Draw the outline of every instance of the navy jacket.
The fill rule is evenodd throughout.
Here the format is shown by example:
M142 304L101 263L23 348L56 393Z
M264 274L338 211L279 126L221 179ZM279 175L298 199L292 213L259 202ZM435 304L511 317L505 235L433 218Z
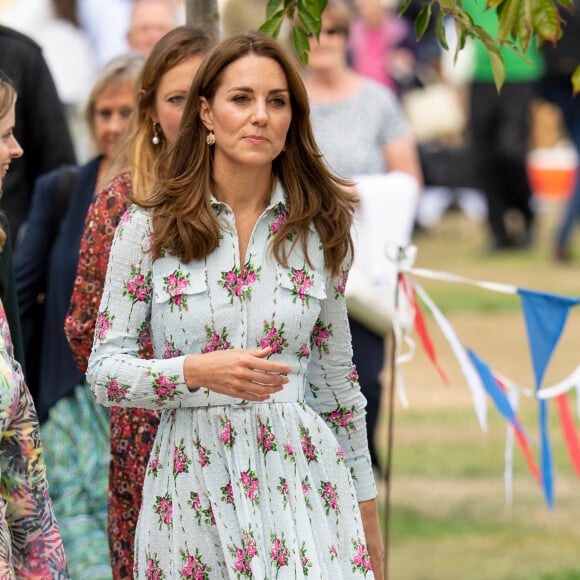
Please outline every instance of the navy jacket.
M54 241L50 243L52 229L58 204L59 170L52 171L38 179L34 191L33 199L22 239L15 253L15 275L24 345L27 380L35 398L39 420L46 419L50 407L84 381L84 376L77 368L64 332L64 320L67 313L75 279L81 240L88 208L93 198L100 158L95 158L80 167L75 185L70 195L66 212L61 218ZM39 293L45 293L45 308L39 361L28 360L28 353L34 351L33 334L37 316L37 301Z

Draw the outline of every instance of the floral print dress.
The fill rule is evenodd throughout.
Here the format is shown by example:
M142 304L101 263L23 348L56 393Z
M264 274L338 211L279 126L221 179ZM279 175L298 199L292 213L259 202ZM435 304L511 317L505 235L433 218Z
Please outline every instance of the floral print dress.
M309 265L299 243L290 251L288 268L276 263L268 243L289 209L284 192L278 184L267 209L255 224L244 264L239 264L239 249L231 208L212 199L212 204L224 229L219 247L205 259L184 264L169 253L153 260L150 250L152 235L150 216L143 210L131 207L119 224L111 253L87 376L100 404L163 409L147 471L135 544L135 574L137 578L187 578L320 579L373 578L358 503L376 496L366 438L365 404L353 365L344 297L345 273L333 278L325 268L319 236L313 226L308 234ZM183 365L186 354L233 348L258 348L268 346L273 348L272 358L292 366L289 383L266 402L256 403L230 397L202 388L191 393L184 382ZM149 326L156 358L148 361L138 357L143 333Z
M14 360L12 343L3 304L0 300L0 579L12 579L63 580L69 578L64 550L49 495L37 416L32 398L24 380L21 366Z

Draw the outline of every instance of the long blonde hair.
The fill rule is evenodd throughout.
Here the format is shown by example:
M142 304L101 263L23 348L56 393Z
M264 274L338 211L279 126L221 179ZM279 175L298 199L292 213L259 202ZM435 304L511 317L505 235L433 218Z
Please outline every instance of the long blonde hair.
M3 75L0 75L0 119L4 118L11 110L15 103L17 98L17 94L13 84L8 78Z
M344 258L353 250L350 229L356 196L349 188L353 183L330 173L315 142L309 119L308 97L300 75L292 59L278 42L260 33L251 32L230 36L217 45L202 63L190 91L181 123L178 139L170 159L165 177L160 183L155 194L141 206L153 208L154 255L159 255L166 249L185 263L193 259L201 259L209 254L218 246L221 234L219 222L210 203L210 194L214 193L213 170L213 148L206 144L207 130L201 121L199 111L200 96L211 102L221 82L224 70L232 63L250 54L273 59L282 67L288 83L292 109L292 116L284 150L273 162L273 171L288 195L289 215L272 240L272 250L277 260L286 266L289 250L287 240L294 234L293 243L300 243L307 257L307 243L310 226L313 222L320 236L325 254L326 266L335 274L339 274Z

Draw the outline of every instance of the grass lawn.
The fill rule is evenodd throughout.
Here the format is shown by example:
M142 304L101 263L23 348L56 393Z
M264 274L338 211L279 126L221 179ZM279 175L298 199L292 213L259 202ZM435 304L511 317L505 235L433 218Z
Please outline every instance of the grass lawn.
M519 448L515 445L511 503L504 484L506 424L489 400L487 431L481 429L474 413L470 393L456 361L433 319L427 314L427 323L441 364L451 381L448 386L442 382L419 345L412 361L400 367L396 376L403 377L409 406L405 409L395 394L393 436L392 474L388 515L382 486L383 518L389 517L389 580L580 580L580 483L565 450L554 403L549 405L549 430L554 458L554 510L547 509L541 487L531 474ZM580 297L580 261L574 266L561 266L551 260L551 242L560 207L553 205L541 208L536 244L532 250L496 256L485 254L485 226L470 221L461 214L449 213L437 227L414 240L418 247L417 266L447 272L482 281L506 283L530 289ZM519 298L461 284L417 279L448 318L462 341L495 369L525 388L533 387L533 376ZM544 385L554 384L566 376L580 363L580 313L573 309L546 375ZM536 463L538 459L538 412L536 400L523 396L520 401L521 421L529 437ZM388 407L385 403L380 440L386 457ZM385 372L386 403L390 381Z

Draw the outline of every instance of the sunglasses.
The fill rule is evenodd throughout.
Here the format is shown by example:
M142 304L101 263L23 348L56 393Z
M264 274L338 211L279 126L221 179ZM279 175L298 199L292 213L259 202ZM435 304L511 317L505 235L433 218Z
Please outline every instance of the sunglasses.
M322 29L320 33L321 37L323 35L333 36L338 35L346 35L347 31L344 27L331 27L333 28ZM314 37L313 33L308 35L309 39Z

